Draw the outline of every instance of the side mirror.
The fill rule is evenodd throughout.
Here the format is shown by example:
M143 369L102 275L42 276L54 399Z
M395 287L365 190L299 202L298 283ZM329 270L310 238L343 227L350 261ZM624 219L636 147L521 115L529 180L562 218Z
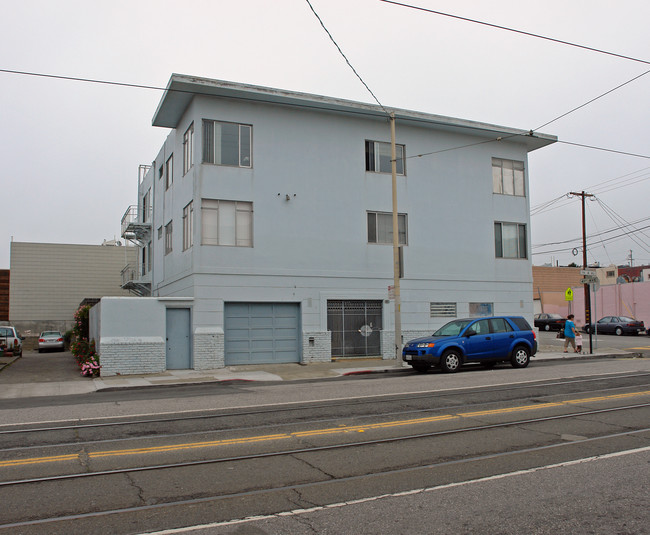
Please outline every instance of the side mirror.
M20 336L20 338L23 342L26 338L26 336Z
M464 336L466 337L470 337L477 334L475 330L471 329L469 329L465 332Z

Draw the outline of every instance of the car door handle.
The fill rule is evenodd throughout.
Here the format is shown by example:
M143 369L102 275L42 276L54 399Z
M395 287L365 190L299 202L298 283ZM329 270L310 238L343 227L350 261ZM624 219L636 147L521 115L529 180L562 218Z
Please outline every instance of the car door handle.
M487 336L486 339L487 340L491 340L491 337Z
M514 335L510 335L510 338L513 339L514 339Z

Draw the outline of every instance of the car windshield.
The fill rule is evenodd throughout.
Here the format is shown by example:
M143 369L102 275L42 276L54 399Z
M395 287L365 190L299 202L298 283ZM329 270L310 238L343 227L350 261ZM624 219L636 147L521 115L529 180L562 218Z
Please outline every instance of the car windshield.
M550 319L563 319L561 315L557 314L549 314L548 317Z
M47 332L43 332L41 336L41 337L50 336L56 336L58 337L62 335L58 332L53 331L49 331Z
M635 322L636 320L632 319L634 318L625 317L621 317L619 318L621 322Z
M433 333L433 336L457 336L467 325L473 321L469 319L467 320L456 320L448 323Z

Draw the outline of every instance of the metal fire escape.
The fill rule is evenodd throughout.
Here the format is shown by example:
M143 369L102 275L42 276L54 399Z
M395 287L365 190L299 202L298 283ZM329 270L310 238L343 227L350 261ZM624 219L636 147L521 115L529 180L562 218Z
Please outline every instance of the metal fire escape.
M121 271L122 280L121 287L139 296L151 296L151 272L147 269L147 265L150 261L151 250L147 250L147 244L151 241L152 231L152 216L148 199L143 204L142 210L136 205L129 206L121 219L121 235L124 239L129 241L138 248L138 260L134 263L128 263ZM147 165L139 165L139 185L151 166Z

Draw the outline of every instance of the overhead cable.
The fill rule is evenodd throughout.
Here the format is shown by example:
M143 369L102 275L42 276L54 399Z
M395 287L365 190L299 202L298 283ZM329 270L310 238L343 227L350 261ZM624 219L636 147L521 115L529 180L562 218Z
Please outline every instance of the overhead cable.
M421 7L407 4L390 0L379 0L386 3L443 16L507 31L549 41L586 50L650 65L650 61L645 60L580 44L529 32L521 30L461 16Z

